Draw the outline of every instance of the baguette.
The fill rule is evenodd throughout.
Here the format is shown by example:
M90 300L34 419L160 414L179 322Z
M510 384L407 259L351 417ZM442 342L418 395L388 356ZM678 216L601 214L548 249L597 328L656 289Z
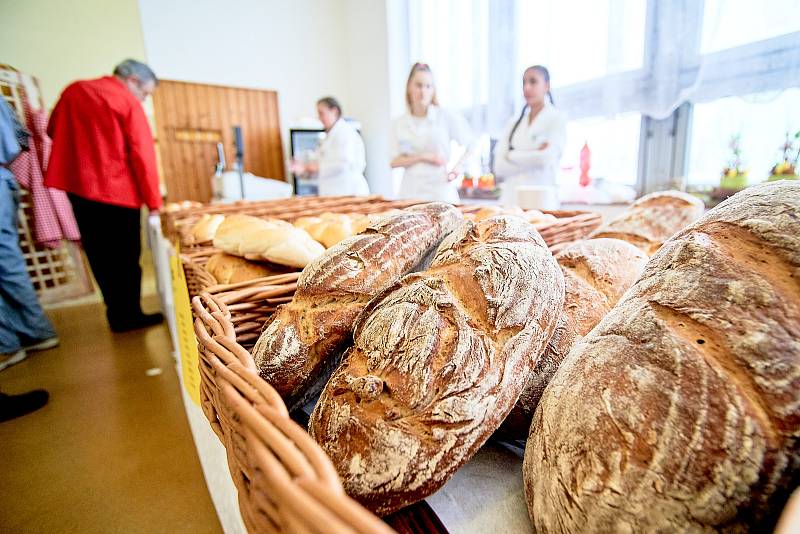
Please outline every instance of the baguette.
M284 221L275 219L266 220L246 215L237 214L226 217L218 228L214 237L214 246L230 254L253 260L263 260L291 267L302 268L324 253L325 249L306 232Z
M800 183L783 181L755 186L733 196L666 243L648 263L640 279L598 326L572 349L544 393L531 426L524 463L526 497L534 527L540 532L649 532L770 531L791 490L800 479Z

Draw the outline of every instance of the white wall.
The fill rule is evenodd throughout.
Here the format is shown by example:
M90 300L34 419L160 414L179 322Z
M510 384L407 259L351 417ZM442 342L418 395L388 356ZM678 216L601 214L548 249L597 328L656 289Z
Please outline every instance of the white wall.
M348 97L343 104L345 115L354 117L360 121L367 151L367 176L371 192L389 197L394 193L390 177L389 158L389 132L391 124L390 86L388 62L387 23L386 3L373 0L346 0L344 11L347 51L346 55L348 86Z
M53 0L27 0L18 2L7 1L0 3L3 27L0 33L0 62L8 64L27 74L38 77L46 109L52 108L61 92L67 85L75 80L93 78L111 74L115 66L126 58L144 59L145 53L136 0L75 0L68 2Z
M288 156L288 130L299 118L316 116L315 101L322 96L331 95L339 99L346 115L361 122L367 150L367 175L372 192L392 197L393 189L389 165L389 132L392 116L399 113L391 103L394 83L390 80L390 28L392 10L403 9L398 0L233 0L224 4L208 0L176 0L169 2L154 0L139 0L147 59L159 78L278 90L278 94L284 150Z
M196 82L276 90L278 94L281 126L285 152L288 156L288 128L300 117L316 116L315 103L319 97L331 94L341 98L344 107L349 105L346 52L347 46L344 24L344 0L233 0L224 3L211 0L139 0L147 61L160 78Z

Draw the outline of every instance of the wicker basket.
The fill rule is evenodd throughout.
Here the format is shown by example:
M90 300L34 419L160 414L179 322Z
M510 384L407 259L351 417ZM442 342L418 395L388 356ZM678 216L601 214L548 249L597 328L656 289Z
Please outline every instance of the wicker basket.
M274 201L256 202L244 202L222 205L204 206L200 208L191 208L162 214L162 226L166 236L173 241L179 243L190 298L196 296L208 287L216 285L217 281L205 268L208 258L218 251L211 242L194 242L190 235L190 229L204 213L243 214L267 218L276 218L292 221L302 216L314 216L328 211L343 213L361 213L365 214L403 208L419 203L418 201L388 201L378 196L368 197L341 196L343 197L298 197Z
M279 305L291 301L295 291L300 272L270 276L233 284L207 286L204 291L226 306L232 324L237 337L237 342L247 350L252 348L259 336L261 329L266 321L274 312Z
M195 330L199 343L201 378L201 402L203 411L226 448L229 466L237 491L243 521L250 532L346 533L391 533L392 529L345 494L335 469L323 451L299 425L290 419L285 405L276 391L258 376L252 357L236 340L230 312L225 304L214 297L204 295L193 299L192 304L196 317Z

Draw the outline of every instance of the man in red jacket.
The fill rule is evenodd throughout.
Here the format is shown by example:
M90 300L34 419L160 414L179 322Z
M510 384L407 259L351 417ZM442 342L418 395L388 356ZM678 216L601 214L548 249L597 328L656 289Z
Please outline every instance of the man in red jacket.
M105 301L108 321L112 330L117 332L135 329L159 323L164 319L161 314L143 314L140 304L141 281L140 252L140 209L143 204L154 214L162 205L152 134L141 104L156 88L158 81L152 70L145 64L129 59L117 66L112 76L72 83L63 92L50 117L47 131L53 142L45 180L46 186L67 191L80 229L84 249Z

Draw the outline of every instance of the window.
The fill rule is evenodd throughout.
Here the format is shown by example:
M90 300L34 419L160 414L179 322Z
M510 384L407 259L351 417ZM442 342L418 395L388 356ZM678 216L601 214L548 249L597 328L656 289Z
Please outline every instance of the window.
M562 171L559 176L559 184L577 184L580 173L580 152L586 142L591 150L591 165L589 174L594 179L603 179L608 182L627 185L635 185L637 177L638 156L641 115L637 113L626 113L610 119L598 117L569 121L567 125L567 140L561 161Z
M525 68L535 64L542 64L550 69L553 87L559 87L602 77L612 73L639 69L643 66L645 30L646 0L610 0L587 2L583 0L566 0L558 2L547 2L520 0L518 4L517 53L517 70L520 79Z
M433 70L439 100L443 107L465 110L478 105L485 105L488 99L488 2L477 0L468 1L458 0L441 0L435 1L409 0L409 51L412 63L417 61L429 64Z
M729 138L739 131L751 182L761 182L777 159L786 130L800 130L796 109L800 111L800 19L797 15L797 0L772 0L762 4L751 0L612 0L547 2L540 0L409 0L409 31L412 60L425 58L436 70L442 103L462 109L476 131L498 136L509 118L517 115L522 105L521 74L528 65L543 64L550 70L555 103L571 117L563 160L562 184L576 179L579 154L585 140L592 150L592 175L617 184L636 185L640 193L673 186L677 177L687 177L690 184L716 184L727 159ZM645 117L649 137L640 140L641 118Z
M759 2L751 0L706 0L703 19L701 53L706 54L794 32L800 31L800 18L797 0L771 0L767 2Z
M748 171L748 180L751 185L764 181L782 154L781 148L787 131L793 134L800 129L800 89L793 88L776 95L772 93L723 98L711 102L695 104L694 109L690 144L688 178L692 185L719 185L721 172L730 158L729 143L733 135L740 135L742 167Z

